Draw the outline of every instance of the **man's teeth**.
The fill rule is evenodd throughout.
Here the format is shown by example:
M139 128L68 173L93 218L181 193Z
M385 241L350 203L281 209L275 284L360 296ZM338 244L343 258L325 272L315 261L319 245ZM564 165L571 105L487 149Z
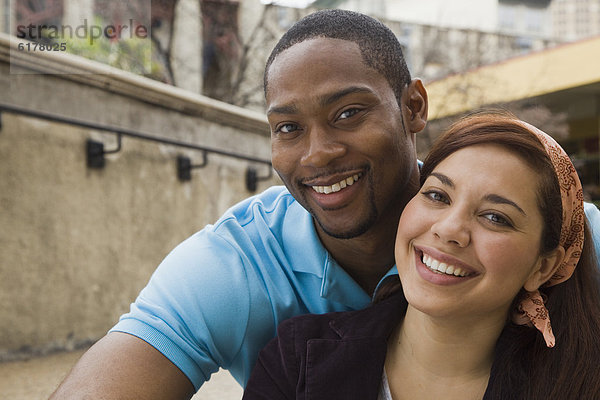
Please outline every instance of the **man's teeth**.
M463 270L462 268L447 264L439 261L426 254L423 254L422 260L425 265L430 269L437 272L461 277L468 276L469 274L468 272Z
M321 193L328 194L337 192L346 187L351 185L358 180L362 175L362 173L358 173L344 179L339 182L329 186L311 186L317 193Z

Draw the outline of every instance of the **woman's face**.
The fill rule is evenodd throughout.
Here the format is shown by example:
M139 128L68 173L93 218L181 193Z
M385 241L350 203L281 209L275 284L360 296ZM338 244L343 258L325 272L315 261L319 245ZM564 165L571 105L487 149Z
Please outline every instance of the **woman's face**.
M499 145L486 144L466 147L450 155L435 168L419 192L407 205L400 220L395 251L397 265L407 300L412 306L429 315L443 317L491 315L504 319L514 298L543 262L539 252L543 224L536 197L537 175L521 158Z

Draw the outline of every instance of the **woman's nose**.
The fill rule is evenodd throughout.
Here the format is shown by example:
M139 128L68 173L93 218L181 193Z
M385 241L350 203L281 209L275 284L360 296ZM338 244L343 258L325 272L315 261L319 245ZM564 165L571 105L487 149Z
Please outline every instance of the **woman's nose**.
M453 244L462 247L466 247L470 242L470 237L469 218L464 211L457 209L450 208L432 225L431 230L435 236L444 242Z

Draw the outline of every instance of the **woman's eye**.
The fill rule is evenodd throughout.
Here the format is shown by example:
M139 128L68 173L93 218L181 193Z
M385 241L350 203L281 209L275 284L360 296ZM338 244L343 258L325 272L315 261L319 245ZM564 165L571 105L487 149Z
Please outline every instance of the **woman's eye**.
M489 213L482 216L491 222L496 225L507 226L512 226L512 224L508 219L501 215L496 213Z
M449 204L449 200L446 195L437 191L426 191L422 193L426 198L435 202L441 202L447 204Z
M345 119L347 119L358 113L360 110L356 108L351 108L353 109L349 109L342 112L338 118L338 120Z

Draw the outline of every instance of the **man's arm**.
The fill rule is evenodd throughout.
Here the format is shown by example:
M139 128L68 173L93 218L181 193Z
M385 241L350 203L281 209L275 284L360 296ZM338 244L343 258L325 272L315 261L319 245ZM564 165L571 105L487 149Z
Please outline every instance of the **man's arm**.
M591 232L597 257L600 257L600 212L594 204L590 203L584 203L584 208Z
M160 399L190 399L194 393L194 387L185 375L170 361L153 347L137 337L128 334L117 332L111 332L95 344L85 353L60 386L50 398L50 400L67 399L143 399L147 400Z
M131 307L110 332L87 352L73 369L52 399L188 399L221 366L226 366L236 379L249 371L259 351L270 338L275 327L272 315L272 308L260 285L251 285L257 288L253 303L256 307L252 315L254 323L250 324L250 287L245 266L242 262L239 253L225 240L209 232L199 232L179 245L163 261ZM254 330L248 343L244 342L249 325Z

